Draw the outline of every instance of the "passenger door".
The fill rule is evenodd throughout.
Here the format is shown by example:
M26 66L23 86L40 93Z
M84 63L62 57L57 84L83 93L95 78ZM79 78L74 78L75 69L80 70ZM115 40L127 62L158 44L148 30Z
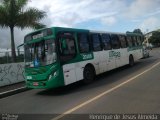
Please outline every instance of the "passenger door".
M70 63L72 59L73 60L75 58L76 54L76 52L75 39L73 35L74 34L68 33L61 33L58 38L59 44L60 58L61 64L63 67L64 81L65 85L67 85L76 81L75 65L74 63Z

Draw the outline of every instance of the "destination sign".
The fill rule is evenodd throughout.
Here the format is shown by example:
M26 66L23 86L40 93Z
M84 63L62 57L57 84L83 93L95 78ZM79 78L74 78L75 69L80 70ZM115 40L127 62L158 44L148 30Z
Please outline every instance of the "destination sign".
M44 29L46 30L38 31L37 31L33 33L26 36L24 42L26 42L30 41L34 39L43 38L41 37L49 36L53 34L51 29Z
M37 39L43 37L44 37L43 31L42 33L38 34L32 36L33 39Z

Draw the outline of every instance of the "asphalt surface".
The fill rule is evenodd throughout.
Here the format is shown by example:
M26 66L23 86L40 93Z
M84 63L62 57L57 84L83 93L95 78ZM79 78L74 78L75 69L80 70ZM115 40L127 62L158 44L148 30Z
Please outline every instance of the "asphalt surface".
M0 88L0 93L6 92L9 91L23 87L25 87L25 82L20 82L18 83L13 84L9 85L8 85L1 87Z
M98 76L94 82L88 85L84 85L80 82L62 88L51 90L35 90L35 89L20 93L15 95L0 99L0 113L21 114L35 114L38 116L46 114L45 119L50 119L54 117L64 113L67 111L72 114L77 114L100 113L127 113L131 114L136 113L160 113L160 86L159 88L160 82L160 63L152 69L149 69L157 63L160 62L160 48L157 48L151 51L151 57L146 59L142 59L135 64L135 66L131 67L126 66L110 71ZM103 93L106 91L111 89L134 77L134 76L138 75L139 76L131 81L108 93L82 106L82 104ZM58 117L64 120L67 116ZM146 70L148 71L141 75L140 74Z

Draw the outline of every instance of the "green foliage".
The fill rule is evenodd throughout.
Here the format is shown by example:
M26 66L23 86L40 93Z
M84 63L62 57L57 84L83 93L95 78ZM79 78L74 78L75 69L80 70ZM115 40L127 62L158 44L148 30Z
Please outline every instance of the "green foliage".
M14 27L17 27L22 29L27 28L25 27L37 29L45 27L45 25L41 24L39 21L46 16L46 13L35 8L26 8L26 6L29 0L1 0L0 5L0 25L2 28L9 27L11 32L11 40L12 58L14 63L16 59L15 49L14 36Z
M138 33L142 35L144 34L142 32L141 29L134 29L133 33Z
M154 45L159 45L160 43L160 32L159 31L155 31L151 34L153 35L149 38L149 42L153 44Z
M39 19L40 20L46 16L46 13L43 11L41 11L35 8L24 8L27 4L29 0L3 0L1 5L0 6L0 26L3 27L18 27L22 29L26 27L35 28L42 28L46 26L44 25L40 23L39 24Z
M137 28L139 29L134 29L133 32L127 31L126 33L131 35L132 34L136 34L143 35L142 31L140 30L142 29Z

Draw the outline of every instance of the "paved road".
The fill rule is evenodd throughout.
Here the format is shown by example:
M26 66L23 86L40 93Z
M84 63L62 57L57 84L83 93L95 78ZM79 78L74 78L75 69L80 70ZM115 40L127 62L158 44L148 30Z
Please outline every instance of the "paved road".
M160 82L160 64L158 64L160 61L160 49L155 49L151 51L151 58L143 59L139 61L131 68L127 66L105 73L97 77L96 81L89 85L85 85L78 83L59 89L47 91L48 90L32 90L28 91L4 98L0 99L0 113L26 114L61 114L66 112L71 113L79 114L84 113L140 113L160 113L160 86L159 88ZM48 115L48 119L54 117ZM156 66L151 67L156 64ZM62 119L66 118L64 116ZM138 76L135 78L133 77Z

